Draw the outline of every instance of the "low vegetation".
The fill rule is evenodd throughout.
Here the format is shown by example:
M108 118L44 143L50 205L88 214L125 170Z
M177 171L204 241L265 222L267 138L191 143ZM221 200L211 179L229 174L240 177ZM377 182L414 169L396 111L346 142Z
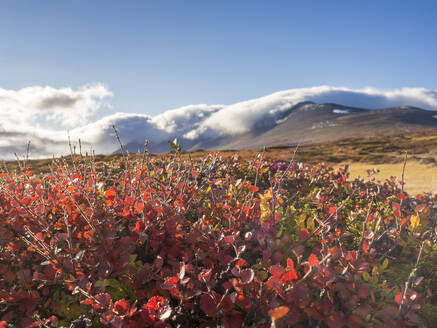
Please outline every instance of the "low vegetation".
M405 154L408 153L407 166L405 172L405 181L404 190L413 195L437 191L437 134L430 132L412 134L393 136L383 136L347 139L333 142L300 145L295 156L296 161L312 164L322 163L337 168L349 165L351 178L367 178L367 171L376 168L380 171L372 176L383 182L393 176L401 176ZM280 160L289 161L296 147L278 147L265 148L264 157L270 160ZM259 152L264 150L220 150L221 156L228 158L236 154L249 161ZM50 172L51 159L29 160L28 162L34 173L46 173ZM110 168L113 163L118 163L122 158L122 153L108 155L94 155L95 160L106 163ZM182 152L181 157L185 159L200 160L209 153L203 150ZM19 169L16 161L4 162L4 170L11 171ZM166 154L150 154L149 157L162 158ZM139 159L142 155L132 154L129 156Z
M436 197L426 194L412 198L402 191L402 185L394 178L383 183L349 179L347 167L335 170L322 164L308 165L296 161L270 160L259 154L249 161L236 156L222 157L214 152L194 161L177 152L169 156L151 156L147 154L131 157L121 153L111 164L96 161L94 157L72 155L70 159L52 162L43 173L34 174L27 163L22 164L19 171L5 171L0 176L0 327L331 327L431 327L437 320L437 291Z

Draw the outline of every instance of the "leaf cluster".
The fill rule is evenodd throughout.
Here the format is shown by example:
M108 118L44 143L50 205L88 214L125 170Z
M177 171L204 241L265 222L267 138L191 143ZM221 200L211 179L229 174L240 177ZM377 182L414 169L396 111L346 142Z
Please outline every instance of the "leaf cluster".
M236 157L224 159L216 152L198 161L184 160L179 156L157 159L147 155L131 163L121 162L109 165L81 156L73 157L71 163L53 163L50 174L34 175L29 167L23 167L20 172L0 174L0 327L9 324L21 327L355 327L385 327L428 326L435 319L437 278L436 219L436 196L425 195L412 198L402 192L395 178L382 184L361 180L349 180L347 168L336 171L321 164L310 165L294 162L264 160L262 153L249 162Z

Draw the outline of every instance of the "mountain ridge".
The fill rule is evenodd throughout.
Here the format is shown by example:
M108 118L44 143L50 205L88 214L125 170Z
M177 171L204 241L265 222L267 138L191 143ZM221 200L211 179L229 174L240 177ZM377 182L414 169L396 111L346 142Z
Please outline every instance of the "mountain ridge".
M191 140L178 135L178 140L184 150L208 149L252 149L266 147L286 146L298 144L307 144L325 142L357 137L366 137L396 135L404 133L412 133L432 130L437 132L437 120L434 116L436 112L413 106L399 106L376 109L370 109L350 106L334 103L317 103L310 101L305 101L285 109L280 114L274 123L268 120L260 120L249 132L232 135L221 136L199 140ZM167 152L169 147L167 142L149 143L149 152ZM144 147L137 142L132 142L124 145L125 149L132 153L143 151Z

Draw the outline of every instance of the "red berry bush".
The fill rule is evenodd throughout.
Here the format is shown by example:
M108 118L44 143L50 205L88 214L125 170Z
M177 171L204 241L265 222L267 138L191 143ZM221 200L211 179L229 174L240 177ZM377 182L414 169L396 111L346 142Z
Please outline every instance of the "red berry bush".
M402 192L395 178L383 183L348 179L347 168L335 171L322 165L310 166L295 162L265 161L260 154L250 163L235 157L228 159L212 154L199 161L182 160L177 154L164 160L147 156L111 164L97 163L88 157L77 156L70 164L54 162L50 173L33 175L29 167L23 167L20 173L1 173L0 197L0 327L351 327L385 327L430 326L436 318L437 263L436 232L436 198L429 195L412 198Z

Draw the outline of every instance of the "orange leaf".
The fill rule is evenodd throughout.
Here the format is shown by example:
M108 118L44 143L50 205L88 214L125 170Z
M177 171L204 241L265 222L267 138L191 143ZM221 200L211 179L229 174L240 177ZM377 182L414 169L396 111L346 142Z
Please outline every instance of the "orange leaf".
M249 184L248 183L247 187L249 191L254 193L255 192L259 191L259 188L256 186Z
M332 258L337 259L340 255L341 251L339 247L337 246L335 246L333 247L329 249L328 248L328 253L331 254Z
M111 188L105 192L105 197L109 199L111 199L115 197L116 196L116 192L115 192L114 188Z
M247 262L244 259L240 258L235 265L238 269L239 268L247 266Z
M138 202L135 207L135 211L138 213L142 213L144 209L144 203L140 202Z
M243 212L247 212L252 208L250 206L246 206L243 208Z
M276 308L268 311L268 313L272 319L272 321L275 321L285 316L289 311L290 310L288 306L280 306Z
M403 226L408 220L408 218L406 218L402 220L399 224L401 226Z

